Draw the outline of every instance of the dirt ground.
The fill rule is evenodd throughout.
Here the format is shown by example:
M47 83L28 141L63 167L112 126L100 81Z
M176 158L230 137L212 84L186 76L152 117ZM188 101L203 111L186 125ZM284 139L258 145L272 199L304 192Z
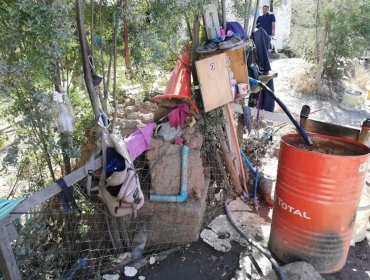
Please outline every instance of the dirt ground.
M174 279L179 280L186 279L200 280L207 279L232 279L239 268L239 262L240 252L246 249L237 243L233 243L231 252L223 253L215 250L200 239L198 242L194 243L171 255L165 260L152 266L148 266L140 271L138 275L146 276L145 280ZM275 92L283 101L295 116L298 117L302 106L306 104L310 106L312 110L322 109L313 116L313 118L342 125L359 126L365 118L370 116L367 103L362 109L354 111L346 111L339 107L340 95L334 93L334 98L329 99L324 96L307 96L293 90L292 78L308 68L310 66L303 59L295 58L291 59L285 58L272 61L272 69L278 72L278 77L275 81ZM346 264L344 268L337 273L328 275L321 275L326 280L370 280L370 243L365 240L350 248ZM274 140L279 141L279 136ZM275 111L279 111L278 107Z
M137 275L144 276L146 280L203 280L225 279L229 280L233 278L237 269L239 268L239 255L245 248L234 242L231 252L223 253L215 250L201 240L197 242L193 243L189 246L185 247L171 255L163 261L155 264L151 266L149 265L141 270ZM351 247L349 253L346 265L341 271L335 274L327 275L322 275L325 280L366 280L370 279L370 247L366 240L359 243L357 243L355 247Z
M234 276L235 272L238 267L239 255L243 248L239 244L234 243L231 251L224 253L215 250L201 240L198 241L189 245L169 256L163 261L152 266L148 266L140 271L138 275L144 276L146 280L190 280L188 279L197 280L231 279Z

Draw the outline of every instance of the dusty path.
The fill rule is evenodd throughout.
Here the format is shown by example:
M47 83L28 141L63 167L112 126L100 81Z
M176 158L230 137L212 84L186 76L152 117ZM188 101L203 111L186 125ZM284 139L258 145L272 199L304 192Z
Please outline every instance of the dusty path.
M323 121L344 125L355 126L359 127L364 119L370 116L370 112L365 110L351 111L347 111L339 107L339 98L333 98L330 100L326 100L322 97L318 96L308 96L294 91L292 85L292 78L302 72L311 65L300 58L285 58L272 61L272 70L278 72L278 77L274 80L275 92L292 112L298 117L302 106L306 104L310 106L312 111L319 109L323 109L323 110L312 115L312 119L319 119Z

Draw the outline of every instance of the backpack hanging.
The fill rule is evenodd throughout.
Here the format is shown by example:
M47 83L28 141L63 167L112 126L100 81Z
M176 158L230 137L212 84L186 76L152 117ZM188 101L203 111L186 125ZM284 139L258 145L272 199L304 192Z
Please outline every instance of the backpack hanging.
M100 195L107 206L111 215L117 217L127 215L133 213L136 217L137 210L143 206L144 202L144 196L142 192L138 176L133 166L129 154L123 141L119 141L104 128L102 130L102 152L103 168L99 186L99 191Z

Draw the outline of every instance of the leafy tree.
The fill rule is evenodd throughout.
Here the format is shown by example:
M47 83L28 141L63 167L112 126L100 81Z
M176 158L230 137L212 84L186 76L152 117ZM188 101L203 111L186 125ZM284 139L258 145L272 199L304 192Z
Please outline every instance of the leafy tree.
M321 78L325 77L330 80L337 80L342 77L341 66L341 61L361 56L370 44L370 26L368 22L370 7L370 1L340 0L309 0L303 6L301 1L293 1L292 5L293 9L292 23L293 25L290 45L297 53L302 55L317 66L316 73L316 91L320 85Z
M62 65L67 65L66 52L72 37L73 26L70 15L73 6L71 2L59 0L51 1L28 1L24 0L12 1L3 1L0 7L0 54L1 100L8 103L6 114L8 121L12 122L17 128L18 142L27 145L27 150L22 156L28 158L32 167L45 179L43 167L46 166L52 179L56 179L54 164L60 162L60 150L57 136L54 131L55 119L55 113L50 105L53 104L52 97L50 93L55 87L61 85L56 83L60 78L60 69Z

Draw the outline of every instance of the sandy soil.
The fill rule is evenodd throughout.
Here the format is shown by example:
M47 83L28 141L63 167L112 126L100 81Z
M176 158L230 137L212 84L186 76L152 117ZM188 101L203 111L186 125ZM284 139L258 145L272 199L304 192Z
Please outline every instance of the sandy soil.
M294 92L292 84L292 78L298 75L311 65L300 58L285 58L283 59L272 60L272 70L278 72L278 77L274 80L275 92L280 99L284 102L291 112L298 116L303 105L308 105L311 107L311 111L322 109L324 109L310 116L314 119L318 119L324 121L342 125L354 126L359 127L365 118L370 117L370 111L365 109L354 111L348 111L339 107L341 94L339 92L334 95L335 97L328 100L329 98L322 96L310 96L302 94L298 92ZM369 103L365 105L368 110Z

